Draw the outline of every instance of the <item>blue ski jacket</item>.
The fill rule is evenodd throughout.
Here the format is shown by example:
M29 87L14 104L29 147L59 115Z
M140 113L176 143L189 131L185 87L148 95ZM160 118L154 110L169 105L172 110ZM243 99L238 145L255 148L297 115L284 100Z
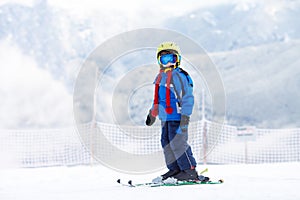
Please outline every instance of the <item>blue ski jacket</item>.
M158 100L159 104L158 111L159 111L158 115L160 120L165 121L180 121L182 115L191 116L194 104L193 86L193 82L190 76L181 68L178 67L172 70L172 77L170 85L170 100L171 106L173 110L169 115L165 110L166 106L166 89L167 73L162 73L161 82L160 80L158 95ZM154 82L155 85L158 76L157 76ZM152 109L155 107L153 102Z

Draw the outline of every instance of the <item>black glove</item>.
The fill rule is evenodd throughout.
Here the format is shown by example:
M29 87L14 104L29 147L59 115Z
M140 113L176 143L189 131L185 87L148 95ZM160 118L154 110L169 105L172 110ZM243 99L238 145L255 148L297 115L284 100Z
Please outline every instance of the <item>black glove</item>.
M187 131L190 119L190 117L185 115L181 115L180 125L180 129L183 131Z
M151 111L150 109L148 116L147 114L147 117L146 122L145 122L147 126L149 126L153 125L156 119L156 117L152 116Z

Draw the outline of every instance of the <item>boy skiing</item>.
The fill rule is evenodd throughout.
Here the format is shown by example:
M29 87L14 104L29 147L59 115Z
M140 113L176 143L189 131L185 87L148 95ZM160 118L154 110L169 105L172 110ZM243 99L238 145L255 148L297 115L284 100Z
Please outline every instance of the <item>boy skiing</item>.
M150 126L154 123L157 115L161 121L162 128L161 143L163 150L166 164L169 171L161 176L162 180L172 177L182 181L194 180L198 180L198 175L195 169L196 167L196 162L193 156L191 148L187 142L188 138L188 125L194 104L193 87L193 83L187 72L180 68L181 54L179 46L173 42L162 42L157 49L156 56L160 67L160 71L155 80L155 88L153 105L149 112L146 121L146 125Z

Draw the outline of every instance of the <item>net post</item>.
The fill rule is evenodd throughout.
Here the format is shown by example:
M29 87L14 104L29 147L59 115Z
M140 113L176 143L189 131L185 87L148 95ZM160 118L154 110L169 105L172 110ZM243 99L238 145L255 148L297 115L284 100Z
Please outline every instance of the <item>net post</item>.
M202 137L203 153L203 164L205 165L207 164L207 160L206 156L207 152L207 132L205 114L205 91L203 87L202 92L202 128L203 126L202 135L203 133Z

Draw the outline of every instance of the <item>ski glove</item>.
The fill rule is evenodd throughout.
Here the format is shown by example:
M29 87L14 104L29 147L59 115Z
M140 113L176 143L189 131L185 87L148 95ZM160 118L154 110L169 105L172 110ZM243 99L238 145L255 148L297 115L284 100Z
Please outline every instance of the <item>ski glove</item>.
M149 110L149 114L147 116L146 122L145 122L147 126L149 126L153 125L156 119L156 117L155 117L151 114L151 110Z
M186 132L187 131L190 119L190 117L185 115L181 115L180 125L178 133Z

